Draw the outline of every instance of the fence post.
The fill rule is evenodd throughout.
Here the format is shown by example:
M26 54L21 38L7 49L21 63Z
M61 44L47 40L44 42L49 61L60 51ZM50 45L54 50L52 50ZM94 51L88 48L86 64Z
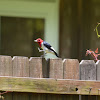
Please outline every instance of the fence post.
M12 60L11 56L0 56L0 76L12 76ZM8 93L3 95L5 99L6 100L12 100L12 93Z
M47 71L46 60L44 58L38 57L31 57L29 60L30 73L30 77L37 78L42 78L47 77ZM46 94L40 94L30 93L30 100L42 100L40 99L45 100L46 100Z
M95 60L82 60L80 63L80 79L83 80L96 80L96 65L94 61ZM90 88L92 88L91 86L89 89L89 94L87 97L86 95L82 96L81 97L82 100L96 100L96 96L91 96L91 93L92 89L90 92Z
M100 81L100 61L99 59L96 63L97 76L97 81ZM97 96L97 100L100 100L100 96ZM100 94L100 90L98 90L98 94Z
M64 78L65 79L75 79L79 80L79 61L76 59L64 59L63 62ZM71 100L79 100L79 96L77 95L67 95L64 97L65 99L66 100L66 99ZM73 84L74 84L74 83L73 82Z
M14 56L12 61L13 65L13 76L18 77L29 77L29 61L28 57L19 57L15 56L15 58ZM13 100L29 100L29 94L27 93L13 93Z
M48 59L48 64L47 65L49 74L49 78L59 79L63 79L63 63L61 58L57 58L59 59ZM56 95L52 94L47 94L47 100L62 100L62 95L58 95L60 94Z
M100 82L100 61L99 59L96 63L97 73L97 80L99 80Z

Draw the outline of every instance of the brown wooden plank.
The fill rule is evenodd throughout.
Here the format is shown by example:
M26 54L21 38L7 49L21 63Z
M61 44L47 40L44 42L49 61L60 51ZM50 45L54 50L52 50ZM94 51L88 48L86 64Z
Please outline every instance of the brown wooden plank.
M56 59L48 59L48 64L47 64L49 71L48 69L49 74L49 78L62 79L63 79L63 66L62 59L60 58ZM63 99L61 95L48 94L47 97L48 100L59 100L57 99L62 100Z
M12 60L11 56L0 56L0 76L12 76ZM12 93L8 93L3 95L6 100L12 100Z
M29 61L30 63L29 67L30 65L30 77L37 78L41 78L46 77L47 72L46 74L47 71L45 63L46 63L45 59L40 57L31 57Z
M99 59L96 63L96 70L97 68L96 72L97 70L97 77L96 78L99 82L100 80L100 61ZM97 100L100 100L100 96L97 96ZM97 91L100 93L100 90Z
M30 77L35 78L40 78L47 77L47 66L45 65L46 63L45 59L40 57L31 57L29 61L30 71ZM30 96L30 100L46 100L46 95L44 94L40 94L36 93L38 94L31 93Z
M41 93L30 93L30 100L47 100L46 97L47 94Z
M59 94L75 94L79 95L77 94L84 95L100 95L100 93L98 91L100 88L100 81L86 80L80 80L64 79L53 79L47 78L49 79L45 78L39 78L35 79L37 78L21 77L7 77L1 76L0 79L0 90L4 91L8 91L23 92L41 93ZM90 92L90 90L91 86L92 88Z
M64 96L63 99L64 100L81 100L75 96L77 95L68 95L70 94L66 95L62 95ZM71 97L73 96L73 98Z
M0 76L12 76L12 60L11 56L0 56Z
M76 59L65 59L63 60L64 74L64 79L79 79L79 61Z
M14 76L19 77L29 77L29 61L28 57L19 57L15 56L14 58L13 56L13 62L12 60L13 64L13 76L16 77ZM13 99L16 100L29 100L29 95L26 93L14 93L13 95Z
M63 66L62 59L60 58L56 59L49 59L48 62L49 74L49 78L63 79Z
M37 78L43 78L42 69L42 58L38 58L37 56L37 58L31 57L29 61L30 61L30 66L29 64L30 68L30 77Z
M80 79L83 80L96 80L96 65L94 61L95 60L82 60L80 63ZM87 100L85 99L90 100L91 97L91 100L96 100L96 96L90 96L92 97L88 96L82 96L81 99L83 100ZM91 87L90 86L90 88L91 88ZM91 91L90 92L91 94Z
M96 65L94 61L95 60L82 60L80 63L80 79L83 80L96 80Z
M28 57L20 57L17 56L13 57L13 76L20 77L29 77L29 62Z
M96 63L97 75L97 80L100 80L100 61L99 59Z
M79 79L79 61L76 59L64 59L63 62L64 78L65 79ZM69 95L71 96L67 95L63 98L67 97L66 98L69 100L79 100L79 96L77 95Z

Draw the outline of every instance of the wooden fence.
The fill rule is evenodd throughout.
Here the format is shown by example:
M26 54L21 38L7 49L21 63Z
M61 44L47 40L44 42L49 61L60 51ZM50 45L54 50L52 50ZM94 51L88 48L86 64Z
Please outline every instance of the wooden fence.
M12 58L13 57L7 56L0 56L0 91L11 91L3 95L5 98L5 100L100 100L100 61L96 62L96 63L92 60L83 60L79 63L80 62L76 59L66 59L62 60L61 58L57 59L50 59L46 61L44 58L36 57L32 57L30 58L26 57L22 57L16 56Z

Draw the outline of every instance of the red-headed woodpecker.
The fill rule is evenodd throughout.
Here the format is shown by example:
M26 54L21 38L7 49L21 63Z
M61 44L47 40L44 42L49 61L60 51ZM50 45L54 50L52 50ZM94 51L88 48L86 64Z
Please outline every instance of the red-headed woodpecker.
M52 46L48 43L44 41L40 38L37 39L33 41L36 42L37 42L42 49L41 51L40 48L38 48L39 52L44 52L46 54L47 53L51 53L57 56L58 58L59 56L58 55Z

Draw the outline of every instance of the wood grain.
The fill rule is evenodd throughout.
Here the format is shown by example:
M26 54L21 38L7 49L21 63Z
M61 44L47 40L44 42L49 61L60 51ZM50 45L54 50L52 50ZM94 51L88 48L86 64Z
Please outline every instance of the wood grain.
M63 79L63 63L61 58L57 59L48 59L48 64L47 64L49 71L48 69L49 77L49 78L62 79ZM59 100L57 99L62 100L63 99L61 95L47 94L47 96L48 100L57 100L55 99Z
M37 78L39 79L34 78L24 77L8 77L4 76L6 77L1 76L0 79L0 90L4 91L8 91L23 92L41 93L59 94L75 94L80 95L78 94L83 95L100 95L100 93L98 91L100 88L100 81L84 80L80 80L64 79L53 79L47 78L49 79L41 78ZM90 93L90 89L92 87L91 91Z
M45 64L46 62L44 58L38 57L31 57L29 60L30 73L30 77L35 78L40 78L47 77L47 66L45 66ZM46 95L45 94L41 94L37 93L38 94L31 93L30 96L30 100L42 100L40 99L46 100Z
M13 76L22 77L29 77L29 62L28 57L24 57L17 56L13 57Z
M63 66L62 59L60 58L58 59L50 59L48 60L49 72L49 78L62 79L63 79Z
M96 65L94 61L95 60L82 60L80 63L80 79L83 80L96 80ZM81 96L82 100L91 100L89 99L93 100L96 100L97 97L95 96L82 96L82 98ZM93 90L94 92L93 88L91 92L90 90L90 95ZM90 88L91 88L91 87L90 86Z
M96 80L96 65L94 61L95 60L82 60L80 63L80 79L83 80Z
M97 76L97 80L100 80L100 61L99 59L96 63Z
M100 81L100 61L99 59L96 63L96 69L97 73L96 71L97 77L96 76L97 81ZM97 96L97 100L100 100L100 96ZM100 93L99 89L98 92Z
M76 59L64 59L63 62L64 78L65 79L79 79L79 61ZM69 100L79 100L79 96L77 95L70 95L72 96L66 95L66 98ZM65 98L65 97L64 96L64 98Z
M79 79L79 61L76 59L64 59L63 61L64 75L64 79Z
M0 76L12 76L12 60L11 56L0 56Z
M0 76L12 76L12 60L11 56L0 56ZM12 100L12 93L8 93L3 95L6 100Z
M45 59L40 57L31 57L29 60L30 65L29 63L30 69L30 77L36 78L40 78L47 77L47 73L46 64L45 66L46 62Z
M20 57L16 56L14 57L13 58L13 62L12 60L13 64L13 76L16 77L29 77L29 61L28 57ZM13 99L16 100L29 100L29 95L26 93L14 93L13 95ZM20 80L19 83L20 85Z

